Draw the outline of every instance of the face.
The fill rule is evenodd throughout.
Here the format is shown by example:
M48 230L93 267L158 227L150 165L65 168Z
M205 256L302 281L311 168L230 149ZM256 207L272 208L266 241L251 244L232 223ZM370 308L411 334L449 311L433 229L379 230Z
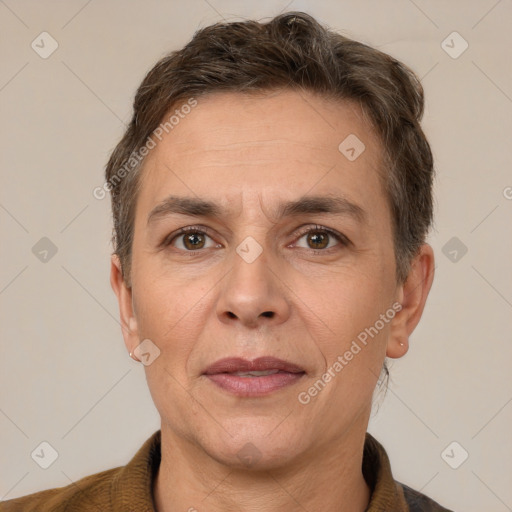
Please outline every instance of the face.
M132 260L132 289L125 288L114 256L111 279L119 299L122 317L132 330L123 332L130 352L146 338L161 352L145 369L150 392L162 419L162 430L214 459L232 466L241 465L246 454L260 467L270 467L329 451L357 426L366 429L373 393L385 356L400 357L407 349L407 335L414 327L426 296L415 301L416 309L407 310L403 286L397 286L390 212L379 175L381 146L357 105L330 101L308 94L289 91L256 96L227 93L198 98L197 106L158 142L146 159L135 218ZM339 146L350 135L351 144ZM426 266L419 264L419 277ZM364 152L354 141L364 143ZM250 370L268 371L251 375Z

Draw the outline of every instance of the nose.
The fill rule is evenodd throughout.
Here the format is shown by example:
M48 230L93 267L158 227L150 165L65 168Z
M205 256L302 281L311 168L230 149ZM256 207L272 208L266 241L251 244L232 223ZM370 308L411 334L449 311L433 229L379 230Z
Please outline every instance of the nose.
M233 254L231 269L222 281L220 293L217 305L217 314L222 323L239 323L250 328L256 328L264 324L271 325L277 325L287 320L290 314L290 306L286 296L287 288L281 276L278 275L278 269L274 268L264 251L252 262L247 261L237 253Z

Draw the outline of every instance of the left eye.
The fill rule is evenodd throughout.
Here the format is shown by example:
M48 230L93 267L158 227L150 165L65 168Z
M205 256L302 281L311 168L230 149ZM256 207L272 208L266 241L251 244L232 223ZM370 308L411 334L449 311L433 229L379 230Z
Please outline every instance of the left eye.
M299 240L305 238L308 245L305 249L322 250L330 249L329 242L333 238L343 245L347 245L346 239L340 234L327 228L319 227L309 229L300 236Z

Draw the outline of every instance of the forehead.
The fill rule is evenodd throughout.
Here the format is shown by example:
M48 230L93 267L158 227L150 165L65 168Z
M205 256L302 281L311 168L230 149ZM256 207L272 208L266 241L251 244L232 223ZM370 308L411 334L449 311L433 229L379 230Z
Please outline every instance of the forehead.
M147 157L144 166L138 210L146 214L169 194L213 198L235 213L242 206L239 198L250 198L250 189L263 198L280 195L280 199L294 199L309 192L316 193L335 192L336 185L341 195L354 197L364 195L364 189L372 195L382 195L379 176L381 161L380 142L359 105L353 102L327 100L305 92L285 91L261 94L217 93L197 98L197 105L187 113L175 118L172 128L162 134L161 139ZM339 148L347 149L346 139L361 154L351 161ZM173 107L173 112L181 110L179 104Z
M253 146L258 155L266 148L272 156L278 155L280 151L272 152L272 147L284 142L297 145L304 148L305 152L309 150L326 152L326 156L337 151L341 140L351 134L357 135L367 144L379 144L373 128L359 104L352 101L335 101L304 91L285 90L276 92L261 92L249 94L235 93L212 93L198 98L196 106L187 114L178 117L172 115L174 125L169 127L163 135L165 142L159 145L162 151L166 144L171 144L183 154L206 150L214 146L216 153L225 150L233 152L244 149L250 152ZM175 112L188 103L184 100L171 109ZM287 159L294 155L282 153ZM168 115L163 120L161 127L170 116Z

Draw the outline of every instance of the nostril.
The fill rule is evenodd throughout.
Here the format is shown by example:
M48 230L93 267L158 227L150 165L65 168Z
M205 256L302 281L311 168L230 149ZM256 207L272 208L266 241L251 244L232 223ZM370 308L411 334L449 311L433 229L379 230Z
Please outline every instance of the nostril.
M272 318L274 316L274 312L270 311L268 311L261 314L263 315L263 316Z

